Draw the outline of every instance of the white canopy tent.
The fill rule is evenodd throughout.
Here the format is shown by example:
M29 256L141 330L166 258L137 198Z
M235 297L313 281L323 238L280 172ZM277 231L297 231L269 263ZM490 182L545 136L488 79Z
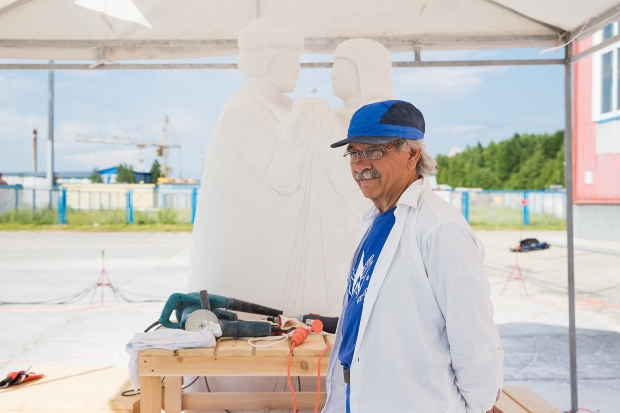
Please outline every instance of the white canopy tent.
M438 50L521 47L551 47L567 42L567 33L576 33L591 19L581 35L586 37L620 15L616 0L345 0L336 2L328 0L303 1L295 0L0 0L0 58L72 60L121 60L167 59L237 54L237 34L255 17L271 17L284 19L300 29L306 39L305 48L307 52L331 53L339 42L356 37L367 37L381 42L391 51Z
M121 63L126 60L194 58L237 54L237 35L255 17L271 17L289 21L304 34L306 53L332 53L338 43L350 38L363 37L379 41L393 52L415 52L415 61L393 62L394 67L414 67L561 64L565 66L565 139L567 206L567 228L571 404L573 413L578 411L574 287L572 189L572 63L620 39L617 35L573 57L572 46L565 46L565 59L460 61L422 61L421 52L431 50L531 47L560 47L575 37L581 41L609 23L620 19L620 3L616 0L263 0L0 0L0 59L84 60L88 63L0 63L0 69L92 70L145 69L235 69L235 64L199 63ZM330 67L332 63L304 63L301 67Z

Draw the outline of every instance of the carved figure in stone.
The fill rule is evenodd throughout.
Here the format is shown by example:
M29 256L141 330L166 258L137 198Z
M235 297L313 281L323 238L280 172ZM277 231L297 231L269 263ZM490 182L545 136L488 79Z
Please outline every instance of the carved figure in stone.
M303 35L278 21L261 18L251 22L239 35L239 71L245 75L243 86L228 102L221 113L210 140L205 161L193 235L190 269L190 290L196 291L202 289L273 307L283 302L268 298L281 290L280 280L274 280L274 274L282 273L286 257L278 244L290 245L292 241L286 234L282 219L287 220L288 216L281 217L282 211L291 208L290 203L267 183L267 176L274 163L274 156L282 139L283 126L293 106L293 100L283 94L294 90L300 68L300 54L303 47Z
M299 59L303 44L303 36L275 20L255 19L239 36L239 71L245 75L244 85L225 106L212 135L207 152L195 222L191 258L190 291L202 289L283 310L290 315L315 312L331 315L338 311L342 291L345 287L348 261L345 257L353 246L345 228L357 227L357 216L344 211L340 202L341 197L358 196L359 190L348 178L346 165L341 156L330 150L329 145L342 137L342 125L323 99L302 99L294 104L284 93L294 90L300 65Z
M343 101L343 108L336 110L336 115L347 128L354 112L362 106L373 102L394 99L391 60L388 50L378 42L369 39L357 38L344 41L338 45L334 53L334 64L331 72L333 93Z

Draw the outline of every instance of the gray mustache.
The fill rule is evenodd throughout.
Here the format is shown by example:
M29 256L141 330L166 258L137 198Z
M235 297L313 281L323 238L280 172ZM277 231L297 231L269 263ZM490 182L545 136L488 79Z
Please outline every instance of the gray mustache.
M357 181L368 180L378 178L382 175L376 170L374 169L367 169L360 172L355 172L354 177Z

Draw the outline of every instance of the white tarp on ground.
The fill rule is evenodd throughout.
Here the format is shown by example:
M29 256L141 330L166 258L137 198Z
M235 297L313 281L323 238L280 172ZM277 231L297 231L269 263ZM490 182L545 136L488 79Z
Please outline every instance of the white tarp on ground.
M363 37L376 39L393 51L405 51L420 47L424 50L439 49L554 46L563 43L558 32L576 32L592 17L589 27L604 23L599 16L610 20L617 15L618 0L290 0L0 0L0 58L99 60L104 57L110 60L195 57L237 54L237 33L257 16L285 19L300 30L306 39L305 48L307 52L332 52L338 43L348 38Z

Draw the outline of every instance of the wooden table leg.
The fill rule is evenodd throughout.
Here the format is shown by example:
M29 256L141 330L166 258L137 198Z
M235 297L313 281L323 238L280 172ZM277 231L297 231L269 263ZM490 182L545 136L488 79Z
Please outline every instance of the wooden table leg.
M181 409L182 405L181 401L182 395L182 386L183 376L167 376L164 382L165 387L164 394L164 408L166 413L181 413Z
M141 384L140 407L141 413L161 413L162 406L161 377L153 376L141 376Z

